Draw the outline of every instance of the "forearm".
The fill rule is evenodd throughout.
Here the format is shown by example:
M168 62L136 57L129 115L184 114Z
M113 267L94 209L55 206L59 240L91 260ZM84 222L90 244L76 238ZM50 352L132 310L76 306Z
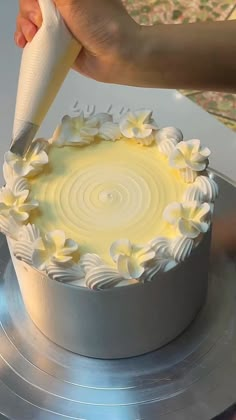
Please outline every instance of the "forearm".
M168 88L202 89L211 90L236 91L236 21L228 21L226 22L198 23L192 24L170 25L159 25L148 27L141 27L139 31L139 45L132 46L134 52L132 62L129 66L128 76L130 84L137 86Z

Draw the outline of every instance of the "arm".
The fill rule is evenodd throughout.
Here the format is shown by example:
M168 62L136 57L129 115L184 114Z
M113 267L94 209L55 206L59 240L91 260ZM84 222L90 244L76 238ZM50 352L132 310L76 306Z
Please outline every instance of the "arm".
M148 87L198 89L236 91L236 21L212 22L188 24L167 24L151 26L140 26L131 19L120 0L54 0L70 30L84 47L79 55L74 68L86 76L103 82ZM20 11L17 21L17 31L15 37L17 44L22 47L32 39L41 23L41 16L37 0L20 0Z
M213 22L176 25L160 25L140 28L140 46L133 55L133 60L135 64L133 68L133 84L138 86L172 88L201 89L213 90L236 91L236 19L235 21Z

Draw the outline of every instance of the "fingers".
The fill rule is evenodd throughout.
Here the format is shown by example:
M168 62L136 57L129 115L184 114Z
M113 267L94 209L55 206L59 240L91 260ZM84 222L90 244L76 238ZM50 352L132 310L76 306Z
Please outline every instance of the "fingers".
M23 17L29 20L33 23L39 28L41 26L42 22L42 18L41 11L39 5L38 0L20 0L20 12L19 14Z
M23 48L27 42L31 42L42 22L42 17L39 5L37 0L20 0L20 10L19 14L17 18L16 27L16 31L14 37L16 44L21 48Z

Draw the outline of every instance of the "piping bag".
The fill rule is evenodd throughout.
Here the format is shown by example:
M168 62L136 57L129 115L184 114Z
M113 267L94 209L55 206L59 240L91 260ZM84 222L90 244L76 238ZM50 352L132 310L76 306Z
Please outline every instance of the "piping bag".
M39 5L41 9L43 20L42 25L31 42L27 44L23 50L19 77L11 147L10 148L11 152L23 157L29 148L35 136L47 113L69 71L80 51L81 45L74 38L65 24L64 21L54 3L53 0L39 0Z

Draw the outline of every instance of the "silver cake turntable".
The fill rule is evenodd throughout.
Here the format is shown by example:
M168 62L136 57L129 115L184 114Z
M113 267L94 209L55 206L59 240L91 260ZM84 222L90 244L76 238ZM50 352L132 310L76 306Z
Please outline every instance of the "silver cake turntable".
M236 267L232 261L221 261L212 267L209 278L209 291L207 303L191 326L180 336L170 344L155 352L129 359L108 361L85 358L66 351L49 341L34 325L26 313L21 299L17 282L11 262L5 238L1 235L0 243L0 413L10 419L19 420L44 420L63 419L98 420L209 420L236 401ZM236 191L233 185L219 177L220 197L217 204L217 214L236 207Z

